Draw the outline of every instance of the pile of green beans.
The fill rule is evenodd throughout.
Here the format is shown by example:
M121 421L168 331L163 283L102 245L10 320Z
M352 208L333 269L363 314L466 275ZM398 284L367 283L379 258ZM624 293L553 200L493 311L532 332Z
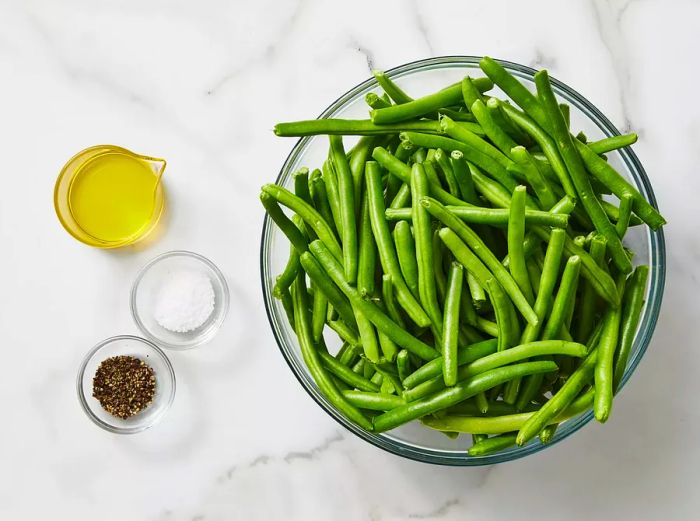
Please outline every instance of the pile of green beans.
M626 366L642 312L649 268L633 264L632 252L623 245L628 228L644 224L655 230L666 222L656 209L608 163L603 154L635 143L635 133L588 142L569 128L569 108L556 99L546 70L535 74L536 93L530 91L496 61L486 57L479 63L485 77L469 78L423 97L412 98L381 71L374 74L384 92L367 95L368 120L312 120L277 124L274 132L280 136L329 135L329 153L320 170L302 169L293 176L294 191L270 183L262 187L261 200L268 214L290 241L290 259L273 287L299 339L303 358L319 389L340 412L364 429L380 433L416 420L453 438L464 432L473 435L469 455L485 455L538 437L543 444L551 440L559 423L592 408L597 420L605 423ZM486 95L496 84L511 100ZM345 136L363 136L348 150ZM328 349L342 343L335 353Z

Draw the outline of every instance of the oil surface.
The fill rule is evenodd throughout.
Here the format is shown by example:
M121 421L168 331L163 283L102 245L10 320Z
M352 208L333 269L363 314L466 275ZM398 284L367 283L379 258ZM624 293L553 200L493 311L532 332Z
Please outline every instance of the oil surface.
M69 194L69 202L71 214L80 227L91 236L104 241L119 241L124 240L138 233L151 219L154 207L154 194L158 178L148 163L119 152L102 154L86 162L75 175L72 181Z

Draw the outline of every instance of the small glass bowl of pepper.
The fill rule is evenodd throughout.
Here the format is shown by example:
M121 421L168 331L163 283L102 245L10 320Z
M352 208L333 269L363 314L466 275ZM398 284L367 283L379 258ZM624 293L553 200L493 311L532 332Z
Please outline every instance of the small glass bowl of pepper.
M171 363L163 351L152 342L136 336L125 335L108 338L96 345L85 357L80 367L77 382L78 397L83 410L94 423L106 430L120 434L131 434L147 429L159 421L172 404L176 387L175 375Z

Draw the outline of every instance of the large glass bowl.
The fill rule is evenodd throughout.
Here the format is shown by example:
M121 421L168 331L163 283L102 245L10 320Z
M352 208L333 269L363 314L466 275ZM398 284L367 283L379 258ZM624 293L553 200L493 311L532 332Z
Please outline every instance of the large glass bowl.
M282 273L289 251L288 241L266 216L264 221L261 244L261 272L264 300L272 330L282 353L298 380L315 401L338 422L358 436L376 446L403 457L426 462L449 465L482 465L508 461L534 453L573 434L593 418L591 411L584 413L561 424L551 442L544 446L537 439L521 447L512 447L491 455L474 457L466 454L471 439L464 435L452 440L415 422L385 433L378 434L367 432L350 421L334 408L318 389L303 361L297 339L287 320L281 302L271 296L276 274ZM652 232L646 225L630 228L625 240L625 245L634 251L634 262L651 266L644 308L622 384L629 379L649 345L658 317L665 282L665 249L662 231ZM468 75L484 76L478 67L479 57L449 56L416 61L390 70L386 73L409 93L418 96L433 92ZM590 140L620 134L614 125L594 106L579 93L556 79L551 80L558 97L571 105L571 129L584 131ZM302 166L319 167L327 156L328 144L327 136L301 138L296 144L284 164L276 182L288 188L292 185L291 174ZM373 77L351 89L328 107L318 118L368 118L368 109L363 97L370 91L381 91ZM607 154L608 160L656 207L656 202L649 179L634 152L629 148ZM515 63L499 61L505 68L534 90L534 69ZM329 349L338 349L339 342L328 335ZM346 137L346 149L355 143Z

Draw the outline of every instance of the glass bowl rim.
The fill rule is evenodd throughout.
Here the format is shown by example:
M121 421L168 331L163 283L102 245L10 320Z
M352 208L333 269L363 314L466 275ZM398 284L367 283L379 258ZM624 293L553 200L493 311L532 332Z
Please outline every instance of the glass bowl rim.
M567 421L567 431L561 435L561 428L550 443L544 444L537 442L484 456L467 456L466 451L459 456L447 454L443 451L411 447L379 434L368 432L354 424L334 408L321 401L297 372L288 352L285 342L277 330L265 277L267 237L271 228L269 216L264 214L260 247L260 271L262 291L267 317L277 345L290 369L303 388L324 411L341 425L360 438L379 448L396 455L420 462L449 466L481 466L510 461L536 453L567 438L579 430L593 419L593 412L589 411ZM653 268L650 272L649 291L634 342L640 341L639 348L629 360L618 390L618 394L629 379L647 350L657 322L665 286L666 266L665 240L662 227L655 231L647 230L649 253L652 258ZM393 79L412 73L444 68L457 65L477 66L483 56L459 55L448 55L412 61L384 71L386 75ZM609 136L620 135L619 130L600 110L577 91L554 77L549 76L556 93L572 102L602 131ZM635 181L642 184L645 196L654 209L658 207L651 183L639 159L630 146L617 151ZM341 109L359 93L368 88L379 86L375 78L370 77L348 90L329 105L316 119L326 118ZM285 160L274 182L279 182L292 164L315 136L305 136L297 140ZM531 67L502 59L494 60L516 76L532 81L537 70Z
M147 339L133 335L116 335L103 340L90 349L81 362L76 381L79 401L83 410L93 423L110 432L118 434L134 434L148 429L160 421L167 411L172 405L176 391L176 378L174 369L169 359L164 351L154 343ZM172 384L172 390L167 398L167 401L160 412L152 418L150 422L144 424L136 427L119 427L108 423L100 419L92 410L87 401L87 397L84 392L83 387L83 381L88 363L96 353L110 344L124 340L128 340L143 344L150 349L161 358L167 370L166 374Z
M176 351L185 351L204 345L213 338L221 327L227 315L230 303L230 292L225 276L211 260L200 254L186 250L172 250L160 254L148 261L138 272L133 282L130 294L130 309L132 317L140 331L151 341L169 350ZM222 289L221 315L208 334L201 336L197 341L183 345L176 345L156 336L150 332L141 319L137 308L136 301L139 284L147 272L156 264L168 258L177 256L188 257L196 260L202 263L212 271L221 285Z

